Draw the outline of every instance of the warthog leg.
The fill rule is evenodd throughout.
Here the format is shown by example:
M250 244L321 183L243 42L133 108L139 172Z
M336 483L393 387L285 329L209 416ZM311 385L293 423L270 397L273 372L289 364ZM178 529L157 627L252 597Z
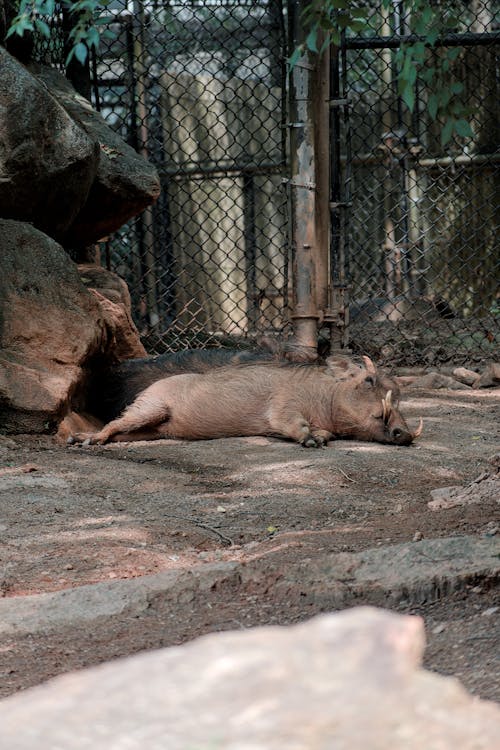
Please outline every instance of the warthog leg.
M322 446L326 445L333 436L331 432L324 430L320 429L316 429L312 428L311 431L313 438L317 441L318 446Z
M301 414L291 414L286 410L280 410L271 416L269 421L272 431L287 438L291 438L305 447L320 447L324 445L325 441L323 431L319 430L314 431L307 420Z
M155 393L152 386L145 391L129 406L125 410L121 416L105 425L100 431L92 434L79 433L72 436L74 442L89 444L103 444L120 435L127 435L135 432L134 439L153 439L160 436L154 428L159 424L167 420L170 415L170 409L160 395Z

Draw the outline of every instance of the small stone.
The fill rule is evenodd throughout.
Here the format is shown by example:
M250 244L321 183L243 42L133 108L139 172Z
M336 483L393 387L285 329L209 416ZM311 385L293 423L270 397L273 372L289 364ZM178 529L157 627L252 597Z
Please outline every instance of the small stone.
M488 463L498 470L500 470L500 452L493 455L488 458Z
M495 536L498 532L500 528L499 524L495 523L497 522L490 521L487 525L484 534L489 537Z
M443 623L439 623L433 628L431 632L434 634L439 634L443 632L446 628L446 625Z
M65 571L66 570L73 570L74 568L74 566L70 563L69 563L64 566Z
M500 610L500 606L496 606L488 608L481 613L481 616L485 616L487 617L491 616L495 614Z
M415 542L420 541L424 538L424 534L420 531L416 531L413 537L413 541Z
M460 382L465 384L469 386L472 386L478 378L478 373L463 367L459 367L454 369L452 374L454 378Z

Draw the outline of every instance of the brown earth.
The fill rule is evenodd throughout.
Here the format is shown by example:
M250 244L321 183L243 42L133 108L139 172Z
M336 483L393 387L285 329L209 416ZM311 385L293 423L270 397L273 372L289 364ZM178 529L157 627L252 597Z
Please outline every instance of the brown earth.
M454 536L496 537L500 520L498 483L492 482L490 495L480 494L480 501L432 511L430 490L451 485L464 485L492 468L487 459L499 450L500 389L479 391L409 391L401 408L413 426L422 414L425 434L410 448L338 440L322 450L304 449L293 443L260 437L193 442L167 440L150 443L118 444L100 447L57 447L49 437L20 436L0 439L0 581L3 597L12 598L56 591L104 581L135 578L164 571L196 573L218 562L235 561L245 576L224 573L203 588L174 587L167 596L153 598L142 614L124 612L95 622L0 636L0 696L5 696L66 671L147 649L180 643L207 632L269 624L287 624L336 607L304 590L290 597L274 586L287 567L334 553L349 553L406 542ZM500 701L500 667L498 656L500 604L496 577L484 575L443 591L412 592L387 607L424 616L428 641L426 664L430 669L459 677L471 692ZM363 595L349 604L363 603Z

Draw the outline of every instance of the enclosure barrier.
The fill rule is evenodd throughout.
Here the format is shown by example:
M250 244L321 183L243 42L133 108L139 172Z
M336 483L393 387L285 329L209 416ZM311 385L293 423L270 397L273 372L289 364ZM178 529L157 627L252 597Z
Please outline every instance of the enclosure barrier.
M453 137L443 148L440 137L444 122L430 118L427 93L421 80L415 80L415 110L409 114L399 94L394 55L409 37L409 17L404 2L395 1L388 11L381 2L369 3L369 29L361 35L343 35L341 45L318 60L316 54L302 59L290 76L286 62L300 35L301 2L273 0L177 0L169 1L112 0L107 11L114 37L104 42L90 69L92 100L109 124L158 168L163 189L158 203L101 244L101 261L125 277L131 290L134 318L151 353L188 347L254 343L263 333L285 340L301 327L309 344L317 332L331 348L359 351L394 364L470 363L495 356L500 341L500 256L498 247L499 137L498 53L500 37L497 6L488 1L442 2L443 11L453 7L458 20L453 32L438 39L430 54L436 59L453 49L449 77L463 83L462 101L469 106L473 137ZM314 156L309 177L299 159L304 131L297 126L305 116L312 119ZM305 115L295 93L306 70L312 70L304 97L311 103ZM40 56L60 64L64 43L40 50Z

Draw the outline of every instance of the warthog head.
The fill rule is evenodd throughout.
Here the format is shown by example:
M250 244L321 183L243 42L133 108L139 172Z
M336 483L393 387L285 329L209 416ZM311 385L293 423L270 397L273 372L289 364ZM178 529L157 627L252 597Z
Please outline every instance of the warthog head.
M395 381L378 371L370 358L365 356L363 359L365 367L361 367L347 360L337 360L331 359L327 361L327 371L339 383L333 402L333 411L335 427L335 434L339 437L350 437L356 439L399 445L409 445L422 433L423 423L421 418L417 428L412 431L399 411L399 389Z

